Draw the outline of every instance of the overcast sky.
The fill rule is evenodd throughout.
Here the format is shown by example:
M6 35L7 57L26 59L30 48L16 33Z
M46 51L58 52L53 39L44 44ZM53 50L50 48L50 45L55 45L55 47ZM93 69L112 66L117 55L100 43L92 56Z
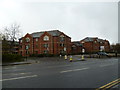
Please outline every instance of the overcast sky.
M63 32L72 38L72 41L80 41L80 40L85 38L86 37L98 37L100 38L109 40L111 44L113 43L117 43L118 41L118 3L116 2L27 2L21 1L23 2L17 2L20 0L14 1L16 0L1 0L0 3L0 29L4 27L4 26L8 26L13 23L16 22L19 24L20 24L22 32L23 32L23 37L26 33L41 32L39 31L50 30L59 30Z

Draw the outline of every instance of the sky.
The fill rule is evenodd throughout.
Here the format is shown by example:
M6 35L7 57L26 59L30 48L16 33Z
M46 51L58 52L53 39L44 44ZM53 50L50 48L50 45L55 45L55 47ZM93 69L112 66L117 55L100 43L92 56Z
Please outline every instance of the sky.
M118 41L118 2L113 2L110 0L111 2L109 2L105 0L103 0L107 2L99 2L94 0L90 2L90 1L85 0L85 2L80 1L76 0L66 0L66 2L58 0L57 1L53 0L49 1L45 0L46 1L40 0L15 0L1 0L0 3L0 27L1 31L5 26L8 26L12 24L12 23L16 23L20 24L20 29L22 32L23 37L26 33L30 33L43 31L54 30L59 30L63 32L72 38L71 40L74 41L79 41L85 38L86 37L98 37L102 39L106 39L110 41L111 45L113 43L117 43Z

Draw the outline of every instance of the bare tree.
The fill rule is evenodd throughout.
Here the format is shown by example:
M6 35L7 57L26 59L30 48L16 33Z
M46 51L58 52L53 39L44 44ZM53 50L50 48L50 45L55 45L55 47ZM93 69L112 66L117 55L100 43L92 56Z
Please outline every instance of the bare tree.
M0 35L2 39L2 44L3 48L2 49L6 51L8 50L8 51L12 53L13 51L14 53L14 46L17 44L15 44L17 40L18 42L18 40L21 36L22 35L20 29L20 25L16 24L18 23L14 23L12 24L8 27L8 26L5 27L1 33L0 31ZM9 45L9 50L8 48Z
M120 53L120 43L115 43L117 44L112 44L111 47L112 51L118 53Z
M3 31L2 36L2 38L6 38L4 39L12 41L17 41L21 36L20 25L16 24L18 23L14 23L12 24L8 27L6 26Z

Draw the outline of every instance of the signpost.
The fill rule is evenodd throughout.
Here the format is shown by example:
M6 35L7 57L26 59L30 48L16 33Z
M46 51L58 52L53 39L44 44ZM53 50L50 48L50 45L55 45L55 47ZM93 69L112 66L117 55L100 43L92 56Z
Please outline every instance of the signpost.
M66 47L64 47L64 51L66 52Z
M65 60L67 60L66 49L66 47L64 47L65 56Z
M85 49L82 49L82 54L83 52L82 57L82 61L85 60L84 57Z
M104 46L100 46L100 50L101 52L104 51Z
M82 49L82 53L85 53L85 49Z

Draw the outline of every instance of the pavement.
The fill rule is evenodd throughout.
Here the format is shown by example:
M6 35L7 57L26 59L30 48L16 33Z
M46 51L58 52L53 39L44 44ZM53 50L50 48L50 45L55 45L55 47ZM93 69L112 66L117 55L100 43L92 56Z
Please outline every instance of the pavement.
M114 80L118 79L118 64L120 64L119 61L118 63L119 58L100 58L102 59L94 58L85 58L86 61L83 61L79 60L79 58L75 56L74 58L73 56L73 62L69 62L69 60L64 60L64 58L54 57L56 58L51 57L41 58L34 58L30 60L33 61L37 61L37 63L27 64L21 65L3 66L2 69L2 80L1 79L0 82L2 81L2 86L4 88L92 88L96 89L106 85L107 84L114 81ZM117 88L117 87L118 86L114 87Z
M4 66L17 65L21 65L28 64L37 63L37 61L33 60L28 60L30 59L20 62L16 62L8 63L4 63L0 64L0 66Z
M4 63L0 64L0 66L4 66L15 65L20 65L27 64L38 63L40 61L44 60L44 61L48 59L49 58L53 59L52 60L52 61L56 59L53 58L57 58L57 60L61 58L59 57L47 57L39 58L33 57L35 58L28 58L27 60L20 62L6 63ZM72 55L73 57L72 56L72 61L78 61L82 60L80 61L84 60L83 61L87 58L89 58L89 55L85 55L84 57L86 58L84 59L83 60L81 55ZM64 60L64 56L60 57L63 59L61 60ZM92 55L92 58L99 58L95 56L93 57ZM70 57L71 56L68 56L68 61ZM40 60L38 62L38 59L42 59ZM101 58L105 58L107 57L103 57Z

